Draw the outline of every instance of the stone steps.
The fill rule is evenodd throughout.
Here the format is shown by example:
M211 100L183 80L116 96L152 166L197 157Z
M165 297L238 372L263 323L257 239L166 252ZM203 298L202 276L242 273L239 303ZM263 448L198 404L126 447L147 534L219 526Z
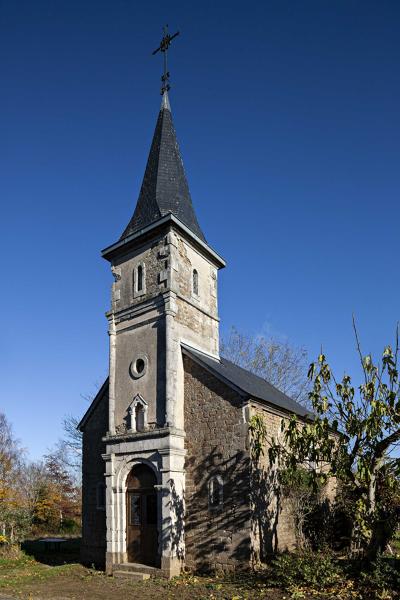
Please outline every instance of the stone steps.
M160 569L146 565L135 563L122 563L113 565L113 575L116 577L127 577L135 580L142 581L150 578L151 577L162 577L162 573L161 569Z
M125 570L116 570L114 571L113 572L113 577L118 578L126 578L135 581L142 581L150 579L150 574L144 573L140 573L132 572Z

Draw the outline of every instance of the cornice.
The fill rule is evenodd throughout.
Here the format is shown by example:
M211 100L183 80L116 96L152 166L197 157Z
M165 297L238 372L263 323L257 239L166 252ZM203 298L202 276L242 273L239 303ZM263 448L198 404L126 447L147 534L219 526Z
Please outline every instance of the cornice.
M224 259L210 246L193 233L184 223L177 218L174 214L170 213L144 228L109 246L102 250L101 254L106 260L111 261L117 256L129 251L140 243L144 243L144 239L153 236L158 229L166 228L170 223L173 225L187 236L197 248L199 248L220 268L225 267L226 263Z

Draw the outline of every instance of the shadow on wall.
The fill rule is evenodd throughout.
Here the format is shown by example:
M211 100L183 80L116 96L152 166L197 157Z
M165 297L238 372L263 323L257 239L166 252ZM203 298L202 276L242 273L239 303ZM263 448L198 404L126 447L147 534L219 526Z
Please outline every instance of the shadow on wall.
M277 552L278 548L278 529L279 515L281 511L281 494L278 482L276 469L272 468L265 470L252 463L251 488L251 504L253 508L252 521L252 528L254 536L257 541L255 545L259 550L255 552L253 559L257 562L259 561L264 562L268 557Z
M250 511L250 477L249 460L247 454L240 450L226 460L219 448L215 447L202 461L195 457L189 458L186 463L187 478L186 483L186 565L204 571L220 568L245 567L249 565L250 557L250 530L251 526ZM223 499L219 506L211 507L209 503L209 477L220 475L223 481Z
M183 560L185 555L184 548L184 533L185 511L185 501L184 496L178 494L176 490L175 483L171 478L168 482L169 490L163 490L163 495L169 498L168 504L169 512L169 516L163 520L163 526L162 530L165 534L163 540L163 550L166 550L170 544L172 554L182 560Z

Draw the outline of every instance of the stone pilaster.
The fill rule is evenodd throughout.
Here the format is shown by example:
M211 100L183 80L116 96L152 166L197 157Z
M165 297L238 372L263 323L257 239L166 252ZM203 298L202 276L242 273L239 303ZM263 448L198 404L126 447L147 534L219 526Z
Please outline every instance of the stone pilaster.
M175 405L176 393L177 371L176 351L175 330L176 300L176 296L173 292L169 292L164 295L165 307L165 331L166 339L165 343L166 351L166 375L165 382L166 404L166 408L165 425L169 427L175 427Z
M114 315L112 313L109 319L109 431L112 436L115 432L115 393L116 361L116 331Z
M162 507L163 523L161 541L162 548L161 561L161 568L164 574L168 577L173 577L179 575L184 565L185 553L184 527L185 519L185 498L184 494L185 486L185 478L184 465L185 449L177 447L171 447L160 453L162 458L162 467L161 471L162 479ZM179 435L180 436L183 442L183 436ZM171 435L171 441L174 439Z

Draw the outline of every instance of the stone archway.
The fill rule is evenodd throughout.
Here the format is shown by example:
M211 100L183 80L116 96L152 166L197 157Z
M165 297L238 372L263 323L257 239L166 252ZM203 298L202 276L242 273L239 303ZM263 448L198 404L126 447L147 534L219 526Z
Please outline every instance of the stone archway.
M154 471L147 465L140 463L133 466L126 480L126 529L127 556L129 562L144 564L152 566L158 566L159 559L158 552L158 530L157 526L158 518L157 493L156 488L157 480Z

